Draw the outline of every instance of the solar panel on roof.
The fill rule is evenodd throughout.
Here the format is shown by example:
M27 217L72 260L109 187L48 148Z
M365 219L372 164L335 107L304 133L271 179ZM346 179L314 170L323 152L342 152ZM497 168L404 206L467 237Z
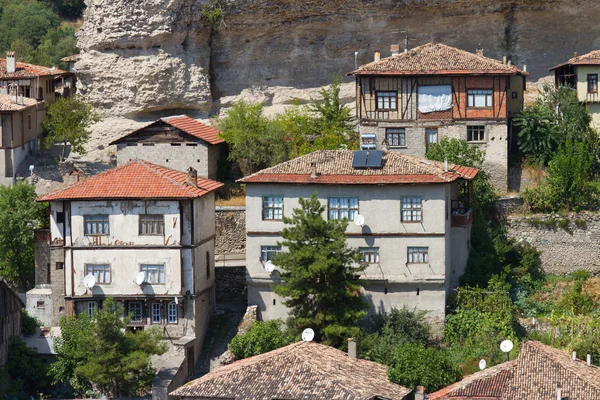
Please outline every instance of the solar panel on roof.
M367 160L367 162L366 166L370 168L381 168L382 166L382 158L383 152L379 150L373 150L375 151L370 151Z
M366 166L367 160L367 156L368 152L366 151L354 151L353 160L353 165L352 163L353 168L365 168Z

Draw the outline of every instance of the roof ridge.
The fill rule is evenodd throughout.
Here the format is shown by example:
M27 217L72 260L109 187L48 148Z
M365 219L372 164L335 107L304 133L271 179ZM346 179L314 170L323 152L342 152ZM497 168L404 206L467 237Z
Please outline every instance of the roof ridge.
M173 184L177 185L185 190L191 195L196 195L192 191L191 187L185 182L181 183L173 179L162 172L158 169L163 169L167 171L172 172L180 173L184 175L186 174L185 172L176 170L152 163L142 159L135 159L131 161L136 161L154 173L159 175L159 176ZM196 178L196 186L197 182L198 178Z

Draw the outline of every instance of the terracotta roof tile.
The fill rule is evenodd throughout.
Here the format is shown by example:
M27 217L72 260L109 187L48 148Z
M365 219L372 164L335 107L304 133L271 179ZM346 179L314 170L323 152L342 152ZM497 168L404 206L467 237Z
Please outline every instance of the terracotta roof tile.
M383 151L382 168L352 168L354 152L350 150L320 150L260 171L238 180L245 183L295 183L318 184L400 184L423 183L446 183L461 179L472 180L479 171L474 168L450 165L448 171L444 170L443 163L436 162L393 152ZM317 177L311 177L312 164L316 165Z
M221 367L175 390L169 396L246 400L298 399L309 400L314 399L343 400L370 400L376 398L395 400L402 400L412 391L388 380L387 367L370 361L349 358L347 354L331 347L311 342L298 342L264 354L235 362L229 365Z
M567 65L600 65L600 50L595 50L588 53L584 54L580 56L575 56L567 61L556 66L550 69L551 71L560 67Z
M194 198L200 197L222 186L222 183L202 178L197 178L197 187L190 185L186 183L186 173L173 170L141 160L133 160L127 163L74 184L64 189L40 197L36 201L91 199L119 199Z
M36 105L39 102L36 100L31 98L23 97L23 104L18 104L15 100L15 96L10 95L0 94L0 111L19 111ZM39 103L43 105L43 102Z
M26 63L16 61L16 71L13 73L8 73L6 66L6 59L0 58L0 79L8 79L23 78L21 79L35 78L39 75L40 76L56 76L64 74L68 74L68 72L66 71L54 68Z
M60 61L65 62L75 62L79 61L80 57L80 55L79 54L75 54L73 55L61 58Z
M476 74L511 75L527 75L527 73L520 70L515 66L508 66L500 61L438 43L430 43L412 49L406 52L366 64L348 74L361 75L376 75L380 74L399 75L453 75Z

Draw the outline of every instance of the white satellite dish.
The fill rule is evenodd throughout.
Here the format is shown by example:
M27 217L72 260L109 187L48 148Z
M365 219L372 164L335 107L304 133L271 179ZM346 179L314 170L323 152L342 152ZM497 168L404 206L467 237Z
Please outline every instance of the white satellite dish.
M354 218L354 222L357 226L361 227L364 225L365 221L364 215L356 214Z
M86 275L83 280L84 285L87 289L91 289L95 286L96 282L96 279L94 275L90 274Z
M514 345L512 341L510 340L504 340L500 345L501 352L502 351L506 353L510 352L513 349Z
M267 262L266 260L264 267L266 271L270 273L274 271L275 270L275 266L269 259Z
M174 301L177 306L178 305L179 301L176 295L174 298Z
M487 364L485 359L481 359L479 362L479 368L480 370L484 370L485 369Z
M303 331L302 336L302 340L308 342L312 341L314 337L314 332L311 328L307 328Z
M137 274L135 279L135 283L140 286L146 281L146 273L142 271Z

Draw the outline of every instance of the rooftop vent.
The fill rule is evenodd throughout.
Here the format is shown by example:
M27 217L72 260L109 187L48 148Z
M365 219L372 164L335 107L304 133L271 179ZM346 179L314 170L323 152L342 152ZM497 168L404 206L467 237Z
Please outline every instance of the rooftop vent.
M6 65L7 73L15 73L16 71L16 56L14 51L8 51L6 54Z
M354 151L353 160L353 168L382 168L382 160L383 152L377 150L369 151L361 150L359 151Z

